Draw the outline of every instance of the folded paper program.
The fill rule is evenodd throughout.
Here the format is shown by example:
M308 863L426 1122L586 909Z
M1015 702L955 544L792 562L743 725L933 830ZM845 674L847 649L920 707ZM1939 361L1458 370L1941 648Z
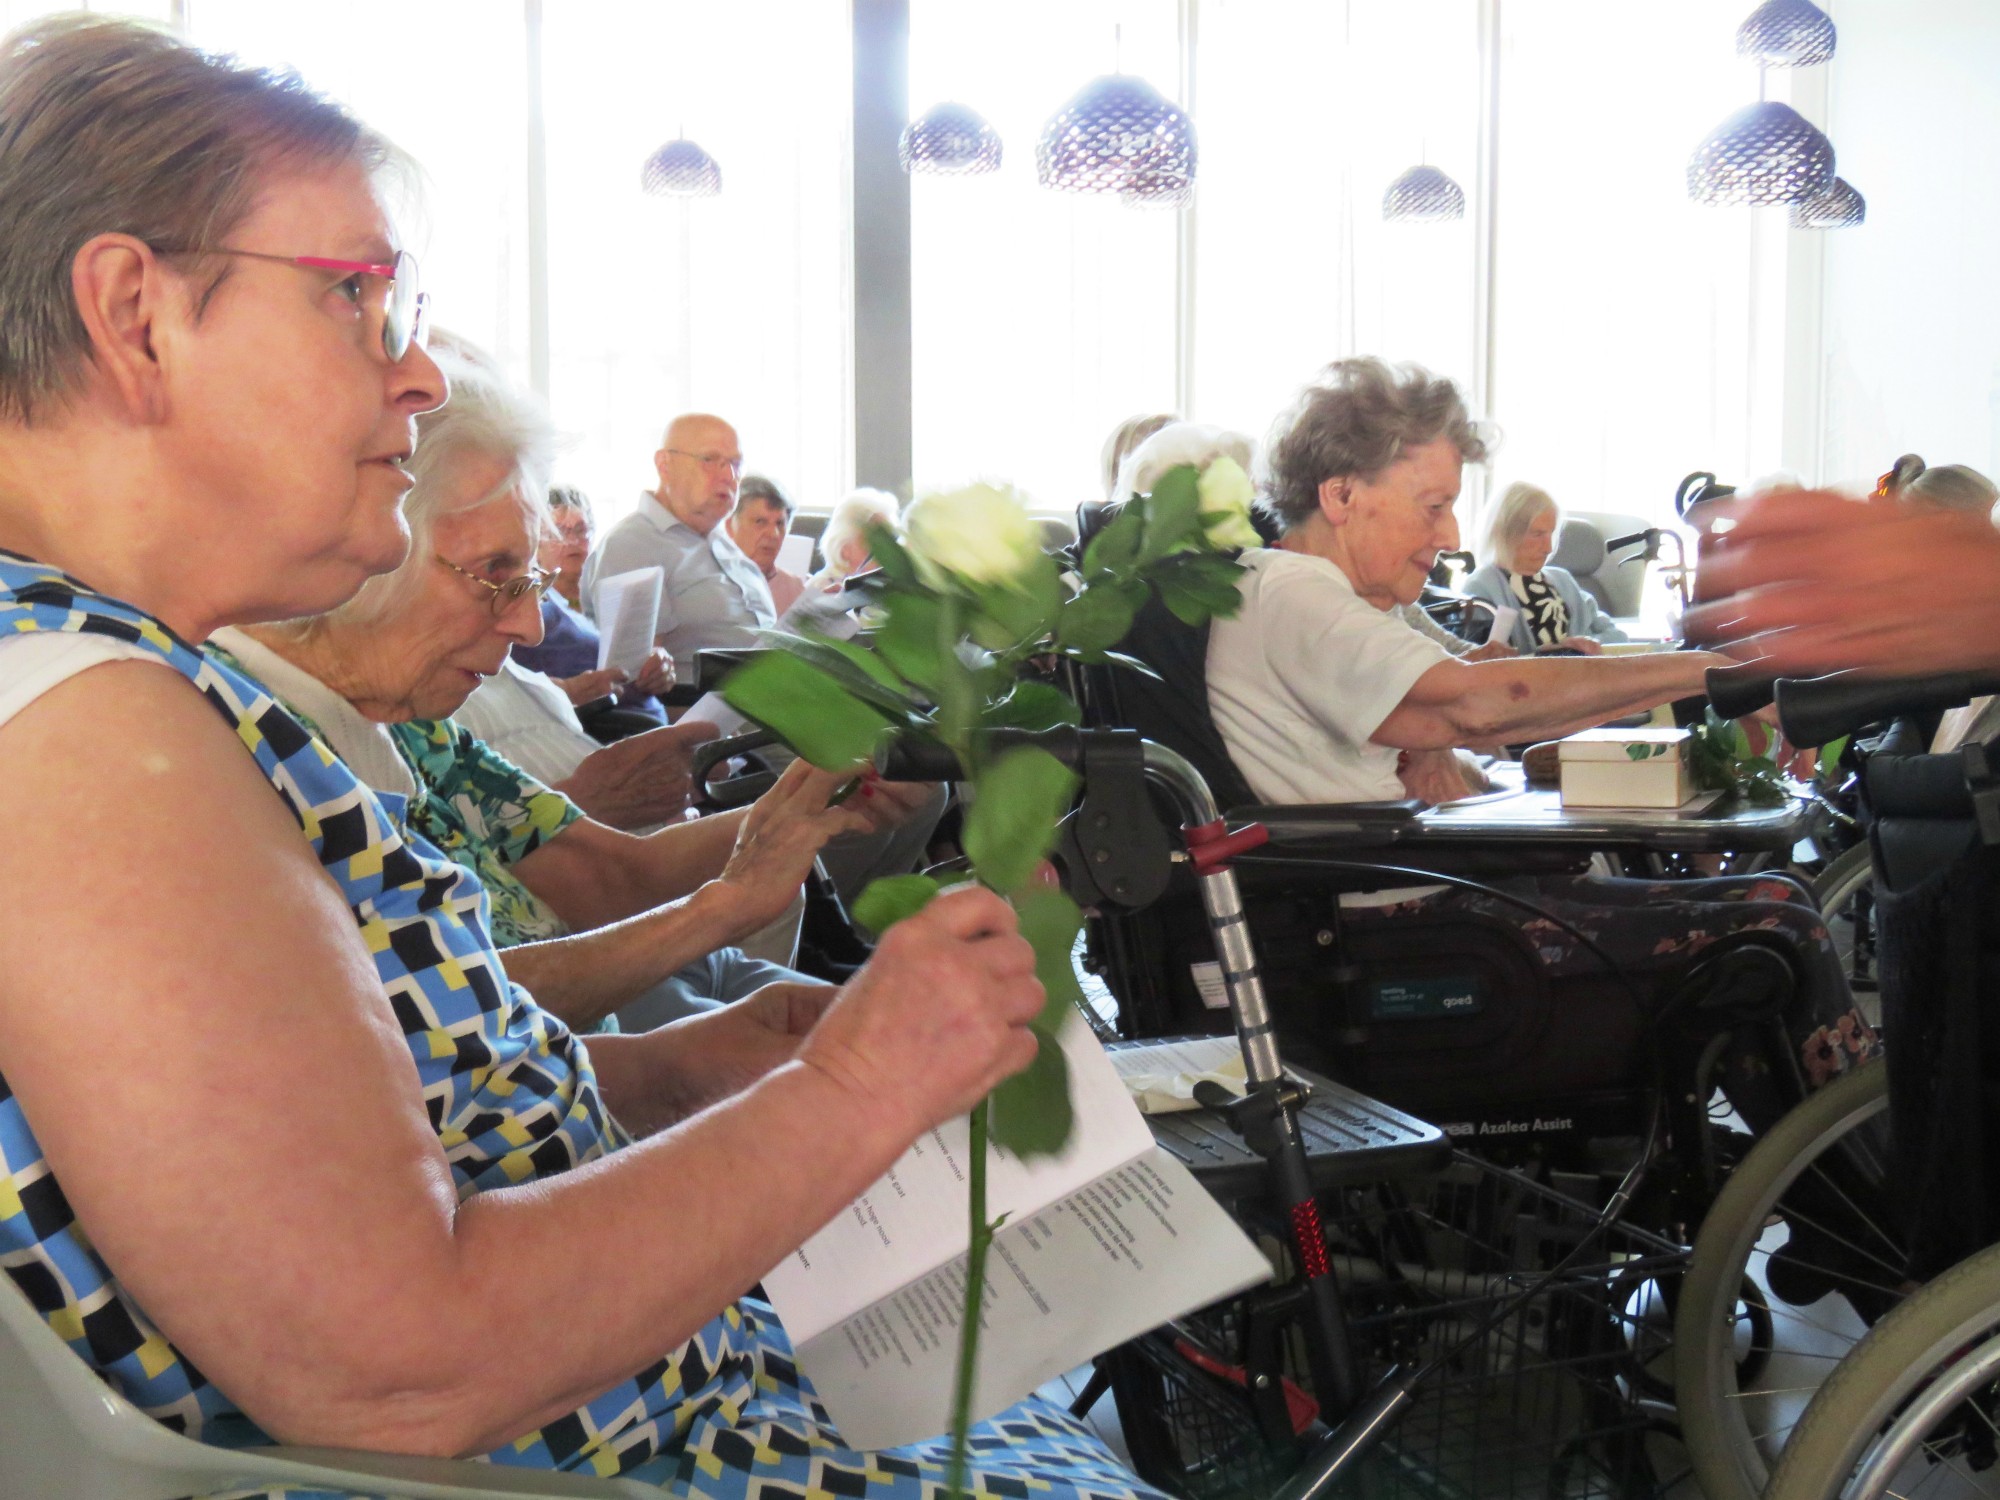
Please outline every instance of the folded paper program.
M1195 1085L1204 1081L1214 1082L1240 1097L1246 1090L1246 1072L1240 1047L1235 1037L1183 1038L1113 1049L1110 1053L1115 1069L1143 1114L1162 1114L1201 1108L1194 1095Z

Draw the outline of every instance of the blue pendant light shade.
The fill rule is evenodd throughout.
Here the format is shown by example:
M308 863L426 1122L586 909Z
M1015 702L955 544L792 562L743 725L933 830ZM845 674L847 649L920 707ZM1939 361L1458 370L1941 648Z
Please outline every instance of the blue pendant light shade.
M1383 200L1383 216L1386 221L1435 221L1462 220L1465 215L1465 196L1461 186L1435 166L1419 165L1404 173L1389 185Z
M664 145L649 156L642 170L642 189L649 194L690 197L713 197L721 192L721 176L719 165L704 149L690 140L676 139Z
M1866 215L1866 201L1844 178L1835 177L1831 186L1825 193L1792 205L1791 225L1797 229L1819 230L1854 227L1864 223Z
M940 103L907 125L899 138L899 158L905 172L964 175L986 174L999 169L1002 159L1002 141L996 130L979 113L959 103Z
M1834 149L1825 135L1786 104L1767 100L1747 107L1729 118L1699 145L1687 168L1688 194L1694 201L1711 204L1773 205L1798 203L1826 192L1834 181Z
M1184 201L1195 179L1197 152L1194 126L1187 115L1143 80L1125 75L1106 75L1086 85L1046 123L1037 145L1037 175L1041 185L1063 191L1090 193L1120 192L1128 203L1173 207Z
M1770 67L1804 67L1822 64L1834 57L1837 35L1834 23L1826 13L1809 0L1766 0L1737 30L1736 49L1739 55Z

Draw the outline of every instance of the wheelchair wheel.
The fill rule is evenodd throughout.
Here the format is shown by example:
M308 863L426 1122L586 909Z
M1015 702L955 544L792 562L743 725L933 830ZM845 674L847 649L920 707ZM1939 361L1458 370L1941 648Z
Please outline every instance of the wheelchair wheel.
M1963 1261L1887 1315L1829 1378L1801 1420L1766 1493L1770 1500L1870 1500L1889 1493L1949 1500L2000 1495L2000 1421L2000 1247Z
M1719 1193L1696 1238L1676 1317L1676 1400L1693 1467L1709 1500L1756 1500L1810 1393L1877 1319L1903 1299L1902 1246L1885 1210L1888 1166L1887 1069L1872 1064L1831 1083L1786 1115L1748 1154Z
M1874 878L1871 846L1864 841L1838 854L1811 882L1811 892L1827 923L1852 989L1858 992L1876 989L1874 914L1872 895Z

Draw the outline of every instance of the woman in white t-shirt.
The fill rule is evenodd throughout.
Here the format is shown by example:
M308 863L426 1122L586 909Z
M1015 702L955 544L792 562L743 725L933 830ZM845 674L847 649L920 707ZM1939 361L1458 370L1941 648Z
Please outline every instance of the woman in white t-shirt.
M1467 793L1454 747L1551 738L1703 690L1706 669L1727 659L1710 653L1463 661L1410 628L1393 610L1416 599L1439 553L1459 545L1454 508L1464 463L1484 460L1488 446L1452 383L1418 368L1358 357L1331 364L1279 421L1265 452L1266 506L1283 530L1277 548L1247 551L1239 615L1213 622L1206 665L1210 712L1234 761L1259 799L1273 803L1329 803L1419 798L1437 803ZM1509 886L1591 934L1620 961L1669 983L1714 938L1754 928L1789 938L1804 977L1788 1025L1806 1077L1821 1080L1873 1047L1819 916L1799 886L1778 877L1661 883L1563 877L1509 880ZM1476 893L1432 888L1419 899L1354 915L1361 921L1395 921L1400 914L1461 908L1522 926L1520 909ZM1737 1057L1732 1100L1761 1127L1788 1101L1768 1096L1769 1058ZM1593 968L1597 957L1544 930L1533 940L1554 973Z

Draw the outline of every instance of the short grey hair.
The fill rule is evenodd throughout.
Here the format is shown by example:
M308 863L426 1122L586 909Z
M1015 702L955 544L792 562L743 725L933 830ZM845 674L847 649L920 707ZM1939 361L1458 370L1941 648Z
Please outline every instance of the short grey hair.
M1489 451L1489 436L1473 421L1455 384L1412 363L1394 366L1370 355L1339 360L1325 367L1275 422L1265 449L1265 506L1286 530L1302 524L1318 511L1320 486L1328 479L1346 477L1372 479L1412 449L1441 438L1451 441L1465 463L1483 462Z
M2000 500L2000 489L1982 473L1965 465L1944 465L1926 468L1903 488L1901 495L1905 502L1937 509L1989 515Z
M872 523L883 525L893 530L899 527L901 508L896 497L886 491L866 487L853 490L836 503L819 540L824 569L835 576L844 576L839 554L850 541L865 540L865 528Z
M576 512L591 524L595 524L594 508L587 494L578 487L571 485L554 485L548 489L548 507L551 512L558 509L566 509Z
M766 503L778 507L788 520L795 514L795 504L774 481L765 476L754 474L744 474L739 482L737 509L750 502Z
M414 593L432 562L434 531L440 518L508 499L517 505L532 540L552 533L548 479L560 441L542 403L510 383L493 360L468 342L440 333L432 342L430 353L449 382L451 394L444 406L417 417L417 446L407 466L413 481L402 508L411 536L410 550L399 568L368 579L354 597L330 613L300 624L305 628L383 618ZM472 500L452 502L452 479L459 464L475 458L500 459L510 467L500 482Z
M1101 454L1102 481L1106 499L1114 502L1124 498L1118 489L1118 479L1130 454L1155 433L1179 420L1174 414L1144 414L1132 416L1120 423L1108 437Z
M198 50L157 29L127 21L72 15L30 24L0 41L0 197L9 221L0 243L0 419L28 424L72 397L91 351L71 283L72 262L84 243L105 233L128 234L165 256L183 256L204 278L196 298L199 310L230 272L227 259L199 254L222 244L253 210L273 169L356 161L372 172L401 158L386 141L291 73L255 68Z
M1494 507L1486 532L1482 561L1499 563L1503 567L1509 566L1514 548L1525 535L1532 522L1545 510L1560 513L1559 508L1551 495L1543 488L1523 481L1515 481L1502 493Z

